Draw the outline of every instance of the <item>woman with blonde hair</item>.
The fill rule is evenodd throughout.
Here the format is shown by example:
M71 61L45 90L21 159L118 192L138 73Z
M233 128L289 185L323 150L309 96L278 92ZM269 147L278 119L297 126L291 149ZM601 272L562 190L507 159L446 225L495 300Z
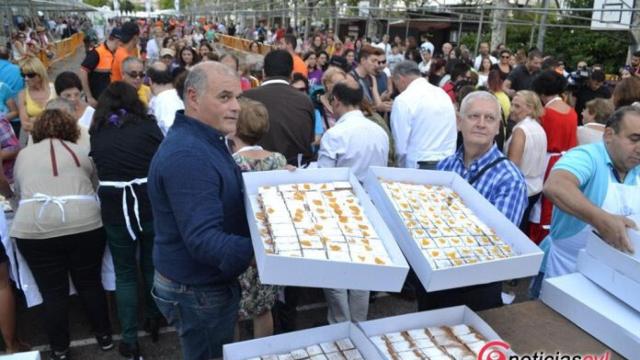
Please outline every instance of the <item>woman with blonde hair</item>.
M508 158L521 170L525 178L529 202L524 214L520 227L525 233L528 228L528 219L531 209L538 199L542 190L546 163L545 158L547 146L546 134L539 121L544 112L542 104L535 92L524 90L516 93L512 101L510 117L516 123L505 147Z
M48 101L56 97L54 89L52 89L46 69L40 60L34 57L29 57L20 62L20 69L25 81L25 88L18 93L18 107L21 126L20 136L20 140L23 145L27 145L29 134L33 127L36 118L43 112Z
M267 109L262 103L242 97L239 101L241 107L236 130L231 139L233 143L232 147L234 159L243 172L275 170L284 169L287 165L285 157L281 153L267 151L257 144L269 128L269 118ZM263 285L259 281L256 267L252 264L239 278L241 289L241 295L239 315L239 321L252 319L254 338L273 335L273 320L271 311L276 299L277 286Z

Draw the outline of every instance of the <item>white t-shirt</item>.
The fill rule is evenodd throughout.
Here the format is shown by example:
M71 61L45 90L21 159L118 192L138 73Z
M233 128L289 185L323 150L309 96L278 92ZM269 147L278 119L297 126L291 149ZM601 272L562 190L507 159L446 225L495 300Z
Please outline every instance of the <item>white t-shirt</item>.
M81 126L86 128L86 129L90 128L92 121L93 116L95 112L94 108L88 105L85 109L84 113L82 115L78 120L78 124Z
M179 97L175 89L172 89L163 91L151 99L149 106L150 112L156 117L159 127L165 136L172 125L175 119L175 115L176 111L184 109L184 103Z

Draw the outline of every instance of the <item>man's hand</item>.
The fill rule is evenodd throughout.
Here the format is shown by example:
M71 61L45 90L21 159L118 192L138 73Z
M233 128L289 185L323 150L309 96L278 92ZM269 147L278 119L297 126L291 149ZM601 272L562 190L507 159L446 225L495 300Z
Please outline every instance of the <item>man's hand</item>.
M602 238L612 246L624 252L633 253L634 250L627 234L627 229L638 229L635 222L623 216L609 214L608 213L602 215L594 225L594 226Z
M393 102L391 101L384 101L377 105L375 109L375 110L381 112L390 112L392 108Z

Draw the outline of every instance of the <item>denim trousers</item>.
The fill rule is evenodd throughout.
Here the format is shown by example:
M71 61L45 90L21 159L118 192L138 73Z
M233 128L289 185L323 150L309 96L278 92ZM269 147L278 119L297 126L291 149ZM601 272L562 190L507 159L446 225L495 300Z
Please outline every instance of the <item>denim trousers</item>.
M69 276L70 276L83 304L95 335L111 334L111 329L105 293L101 280L102 260L105 248L105 233L102 227L95 230L81 233L46 239L16 239L18 248L23 255L33 274L36 283L42 295L44 312L44 325L52 350L61 352L67 350L70 344L69 323Z
M183 356L184 360L206 360L222 357L222 348L224 344L233 342L234 330L238 315L240 296L240 287L237 281L228 284L191 286L172 281L156 271L152 295L169 324L176 328L181 342Z
M137 239L133 240L129 234L125 225L104 225L107 236L107 243L112 254L116 279L116 295L117 311L122 330L122 340L129 344L134 344L137 340L139 310L138 309L138 269L141 269L145 297L144 302L144 317L148 319L161 316L150 294L153 283L154 269L152 258L152 254L154 234L152 222L142 224L143 231L138 232L136 228Z

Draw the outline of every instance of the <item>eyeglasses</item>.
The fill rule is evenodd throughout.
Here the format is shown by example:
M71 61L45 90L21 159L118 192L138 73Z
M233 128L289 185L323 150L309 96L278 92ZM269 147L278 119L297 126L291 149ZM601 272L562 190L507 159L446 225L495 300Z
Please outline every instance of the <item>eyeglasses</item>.
M385 60L381 60L383 61L378 61L379 66L380 65L385 64L388 62Z
M126 73L129 77L134 78L144 78L145 76L145 75L144 71L139 72L133 71L132 72L128 72Z
M37 76L39 74L35 73L31 72L32 73L21 73L22 77L31 78L33 78Z

